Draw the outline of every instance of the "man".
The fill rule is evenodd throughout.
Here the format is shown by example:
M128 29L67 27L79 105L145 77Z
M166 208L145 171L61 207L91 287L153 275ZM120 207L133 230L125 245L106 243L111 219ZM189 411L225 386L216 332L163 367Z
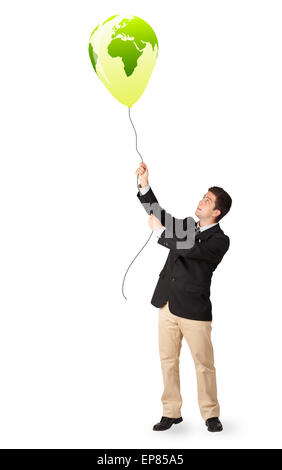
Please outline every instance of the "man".
M211 341L212 305L210 299L210 286L213 272L216 268L229 248L230 241L219 225L219 220L227 214L232 204L232 200L228 193L221 188L216 186L211 187L204 195L197 207L195 214L199 219L197 223L193 220L194 242L190 248L183 248L180 243L183 239L179 234L179 226L181 221L184 229L187 228L189 218L183 219L177 219L166 212L159 204L149 184L147 165L142 162L136 172L140 179L139 190L137 196L148 214L150 213L148 224L158 237L158 243L170 250L164 266L161 272L150 303L159 309L159 349L164 387L163 393L161 398L163 406L163 415L160 421L152 428L157 431L169 429L172 425L183 421L181 414L182 399L180 391L179 358L183 335L188 344L195 364L197 380L198 401L201 415L204 420L208 430L214 432L223 430L223 426L219 419L220 409L217 397L216 375L212 342ZM178 233L175 229L178 224Z

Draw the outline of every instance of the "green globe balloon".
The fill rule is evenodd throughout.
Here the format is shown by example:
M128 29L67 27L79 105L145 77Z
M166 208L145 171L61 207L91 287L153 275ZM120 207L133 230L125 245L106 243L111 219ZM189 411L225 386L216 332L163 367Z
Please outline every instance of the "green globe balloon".
M89 55L94 69L99 78L114 97L121 103L130 107L138 100L143 93L148 83L157 59L158 53L158 41L155 33L149 24L139 17L133 16L124 17L120 15L116 15L109 18L103 23L98 25L93 31L89 40Z

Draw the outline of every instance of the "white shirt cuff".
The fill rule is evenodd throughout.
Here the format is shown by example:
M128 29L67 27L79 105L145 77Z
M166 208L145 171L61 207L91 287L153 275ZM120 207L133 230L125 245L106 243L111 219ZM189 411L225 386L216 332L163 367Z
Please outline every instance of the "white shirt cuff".
M161 228L155 231L154 230L154 234L158 237L160 237L162 233L165 229L165 227L161 227Z
M146 194L149 190L150 189L150 185L148 184L143 187L139 187L139 191L141 194L142 195Z

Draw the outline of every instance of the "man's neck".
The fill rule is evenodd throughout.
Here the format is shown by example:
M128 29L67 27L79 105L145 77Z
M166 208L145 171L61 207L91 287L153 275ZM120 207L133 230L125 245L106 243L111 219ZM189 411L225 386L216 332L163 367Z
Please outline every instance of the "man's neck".
M214 221L209 221L211 220L207 221L203 221L199 220L199 225L201 228L208 225L211 225L217 222Z

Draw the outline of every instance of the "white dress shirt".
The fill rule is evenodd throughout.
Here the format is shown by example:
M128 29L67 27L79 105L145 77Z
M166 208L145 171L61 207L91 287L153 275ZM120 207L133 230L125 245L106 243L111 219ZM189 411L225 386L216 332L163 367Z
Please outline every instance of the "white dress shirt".
M148 184L143 187L140 187L139 185L139 191L141 194L142 195L146 194L149 190L150 189L150 185ZM196 228L199 227L201 232L217 224L219 222L211 224L202 227L199 225L199 221L198 220L196 227ZM165 230L165 228L164 226L159 229L154 231L154 234L159 238L164 230Z

